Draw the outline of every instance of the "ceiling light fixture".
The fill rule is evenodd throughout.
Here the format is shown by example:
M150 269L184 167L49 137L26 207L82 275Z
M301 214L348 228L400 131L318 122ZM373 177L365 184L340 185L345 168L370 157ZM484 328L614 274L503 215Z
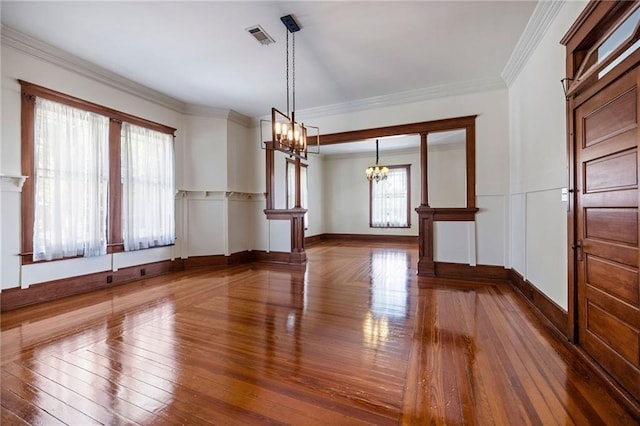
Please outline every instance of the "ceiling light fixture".
M307 152L319 153L319 127L306 125L301 122L297 122L295 118L296 98L295 85L296 81L295 66L295 33L300 31L300 27L292 15L287 15L280 18L286 29L286 86L287 105L286 114L276 108L272 108L271 118L272 148L300 158L307 159ZM314 144L318 149L315 151L308 151L309 129L315 129L311 138L315 140ZM290 39L289 34L291 34L291 49L292 53L291 70L289 58Z
M376 161L375 165L367 168L365 172L368 180L377 182L387 179L389 171L388 167L384 166L378 166L379 158L379 150L378 141L376 138Z

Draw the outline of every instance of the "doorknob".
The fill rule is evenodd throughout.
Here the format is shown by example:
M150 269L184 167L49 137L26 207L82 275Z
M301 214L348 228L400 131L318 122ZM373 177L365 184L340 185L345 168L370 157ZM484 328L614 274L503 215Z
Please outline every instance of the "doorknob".
M583 260L583 244L582 240L577 240L577 242L571 246L573 250L577 251L576 252L578 262Z

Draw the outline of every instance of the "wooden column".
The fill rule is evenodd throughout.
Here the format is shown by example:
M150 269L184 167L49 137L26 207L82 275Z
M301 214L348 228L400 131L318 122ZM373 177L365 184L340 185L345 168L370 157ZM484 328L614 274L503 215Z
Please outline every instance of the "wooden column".
M421 163L421 206L429 206L428 199L428 156L427 137L428 133L420 133L421 141L420 147Z
M433 235L434 213L434 209L427 207L420 207L416 208L419 219L419 249L418 272L418 276L424 276L435 277L435 267L433 245Z
M264 211L268 220L289 220L291 228L291 252L287 263L292 264L304 264L306 261L306 254L304 244L304 216L307 210L301 207L301 190L300 186L301 178L301 165L300 158L296 157L295 162L295 205L293 209L274 209L275 180L275 155L273 147L273 142L265 142L266 174L266 207Z
M265 183L266 181L266 210L270 210L274 209L273 203L275 179L274 178L274 157L273 142L265 142L265 151L266 161L265 165L266 177Z
M434 209L429 207L428 198L428 160L427 137L428 133L420 133L421 141L421 148L420 152L421 164L421 206L415 209L418 214L419 226L419 247L418 276L435 277L435 266L433 248L433 239Z

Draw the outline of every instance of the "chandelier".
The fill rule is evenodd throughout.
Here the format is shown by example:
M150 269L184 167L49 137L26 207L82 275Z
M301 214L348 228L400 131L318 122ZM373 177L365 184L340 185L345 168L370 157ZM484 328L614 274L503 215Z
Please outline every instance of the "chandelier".
M379 153L378 140L376 140L376 161L375 165L367 168L365 172L368 180L377 182L387 179L389 171L388 167L384 166L378 166L379 157Z
M286 29L286 82L287 110L286 114L274 107L271 114L271 127L273 147L275 149L300 158L307 159L308 145L309 129L315 129L314 133L315 143L318 149L315 153L319 153L319 131L318 127L306 125L301 122L297 122L295 118L296 99L295 86L295 33L300 31L300 27L292 15L287 15L280 18ZM289 34L291 34L291 51L292 53L291 70L289 57L290 39Z

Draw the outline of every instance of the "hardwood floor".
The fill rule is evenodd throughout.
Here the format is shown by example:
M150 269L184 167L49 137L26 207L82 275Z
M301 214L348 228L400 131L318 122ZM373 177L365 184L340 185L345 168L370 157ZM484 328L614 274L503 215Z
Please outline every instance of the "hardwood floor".
M540 322L520 296L507 285L425 281L427 288L417 290L417 247L391 243L384 248L369 248L366 243L339 242L319 243L308 250L307 269L256 264L217 269L190 270L4 313L1 318L1 424L290 424L301 425L324 424L541 424L636 424L637 420L610 396L597 376L553 335L548 324Z

